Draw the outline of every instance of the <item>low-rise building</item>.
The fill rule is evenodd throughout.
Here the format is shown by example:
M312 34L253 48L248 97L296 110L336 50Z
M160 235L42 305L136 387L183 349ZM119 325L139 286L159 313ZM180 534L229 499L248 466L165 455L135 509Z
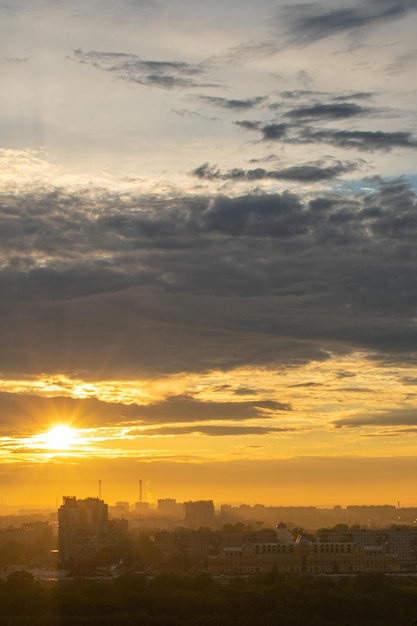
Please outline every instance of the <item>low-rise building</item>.
M311 542L300 536L295 542L291 543L246 544L240 547L225 547L219 554L208 557L208 569L210 573L219 575L256 574L273 572L290 573L336 574L341 573L376 572L395 572L400 570L400 562L398 557L388 553L386 546L360 546L350 543L319 543Z

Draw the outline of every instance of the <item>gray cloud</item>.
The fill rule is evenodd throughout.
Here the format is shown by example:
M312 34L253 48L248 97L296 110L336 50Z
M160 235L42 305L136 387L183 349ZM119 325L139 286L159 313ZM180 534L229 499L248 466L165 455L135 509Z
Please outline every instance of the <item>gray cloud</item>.
M2 269L0 275L0 370L9 374L61 372L71 374L82 372L84 377L147 376L161 373L235 368L246 364L268 366L328 359L330 354L345 354L357 348L372 352L376 358L414 362L417 351L417 333L414 320L417 303L416 194L406 179L387 181L375 178L365 183L372 191L356 195L285 193L250 192L239 196L143 196L102 192L69 194L63 191L3 195L0 204L0 244Z
M337 427L335 428L356 428L364 426L373 426L377 427L384 426L417 426L417 410L414 408L405 408L403 409L394 409L390 411L379 413L358 414L350 417L337 420L332 423Z
M251 109L262 103L266 100L266 97L255 97L244 99L229 99L221 97L205 96L199 96L199 100L203 103L214 106L235 111Z
M403 18L417 9L417 0L367 0L360 3L356 3L351 6L329 7L318 3L298 4L287 6L281 10L276 25L281 26L283 20L290 33L289 39L293 43L301 45L309 44L337 34L347 33L361 29L372 28L380 24Z
M346 149L356 149L362 151L370 152L379 150L387 152L394 148L417 149L417 139L413 137L411 132L394 131L392 132L326 129L317 129L301 124L273 123L262 125L259 121L235 121L235 124L249 131L257 131L261 133L263 141L280 141L284 143L303 144L327 144Z
M148 423L156 422L160 423L211 420L235 420L240 421L263 417L273 417L277 412L290 411L291 407L289 404L263 400L239 402L202 402L188 396L174 396L158 404L150 405L141 409L140 413L142 420Z
M191 173L200 179L211 180L220 180L253 181L266 179L283 180L291 180L303 182L318 182L326 180L330 180L357 169L357 165L353 163L344 163L338 162L332 165L326 166L319 164L309 164L294 166L277 170L267 170L260 168L245 170L238 168L222 172L215 166L211 166L207 163L200 166Z
M292 407L288 404L265 400L228 402L203 402L188 396L172 396L162 402L144 406L129 404L102 402L94 398L78 399L63 397L50 398L33 395L25 395L6 393L0 393L0 406L1 412L0 429L5 426L9 432L13 426L19 434L28 429L32 432L38 425L38 429L45 429L45 415L53 417L58 415L76 427L93 427L99 425L109 425L121 423L130 424L169 424L175 422L197 422L226 420L239 422L257 418L272 418L278 413L290 411ZM184 432L202 432L207 428L207 435L212 427L200 426L185 427ZM235 427L233 426L230 433L226 430L224 434L230 434ZM218 426L213 428L213 433ZM262 428L258 434L262 434ZM154 432L163 433L159 430ZM265 432L270 430L265 428Z
M209 436L245 436L249 435L254 436L261 436L285 432L292 432L296 429L290 428L274 428L251 426L207 426L165 427L154 429L147 429L143 434L152 436L159 435L184 435L197 434Z
M406 71L409 69L414 70L417 58L417 49L412 50L412 51L402 55L395 59L396 60L387 67L388 71L395 74Z
M364 151L373 151L377 150L388 151L395 147L408 148L413 149L417 148L417 141L410 132L357 131L341 130L314 130L306 127L297 141L301 143L324 143L333 145L338 147L351 149L352 148Z
M112 73L119 78L133 83L170 89L175 88L190 88L208 85L195 79L205 71L202 66L181 62L144 60L133 54L94 51L84 52L80 49L76 49L70 58L80 63L88 64L98 69Z
M370 109L358 105L354 103L346 102L329 104L317 103L310 106L304 106L293 109L285 113L285 116L294 119L298 120L315 119L332 120L347 119L360 116L365 114L369 114Z

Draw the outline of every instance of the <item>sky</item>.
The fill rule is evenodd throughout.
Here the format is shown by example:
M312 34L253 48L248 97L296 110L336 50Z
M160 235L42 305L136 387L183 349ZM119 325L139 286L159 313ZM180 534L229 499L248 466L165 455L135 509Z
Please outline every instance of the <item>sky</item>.
M161 498L288 505L417 504L415 487L417 472L417 157L416 66L417 0L375 0L290 3L282 0L211 0L0 0L0 459L0 508L24 503L52 506L65 495L96 496L101 481L103 499L137 501L139 479L144 483L143 498L152 503Z

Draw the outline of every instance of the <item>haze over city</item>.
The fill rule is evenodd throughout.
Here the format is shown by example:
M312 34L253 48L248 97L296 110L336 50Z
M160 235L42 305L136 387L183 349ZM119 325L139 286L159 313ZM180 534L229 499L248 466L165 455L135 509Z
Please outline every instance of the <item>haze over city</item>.
M416 0L376 0L290 4L281 0L192 2L188 0L0 0L0 58L2 90L0 121L0 504L52 506L65 495L96 496L101 479L105 501L137 500L139 478L149 503L172 494L179 501L202 499L282 505L416 504L417 372L416 49L417 7Z

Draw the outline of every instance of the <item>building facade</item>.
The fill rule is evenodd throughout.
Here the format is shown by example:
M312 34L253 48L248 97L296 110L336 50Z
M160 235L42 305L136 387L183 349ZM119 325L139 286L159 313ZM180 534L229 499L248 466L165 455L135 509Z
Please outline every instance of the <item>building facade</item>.
M122 519L108 520L108 505L98 498L88 498L78 501L75 496L68 496L63 498L63 504L58 511L58 551L60 564L65 564L70 562L77 563L91 559L100 549L118 545L128 537L128 521Z
M184 510L185 520L189 528L193 529L204 528L212 528L214 525L215 513L214 504L212 500L206 501L192 501L184 502Z
M295 542L287 543L249 544L239 547L225 547L220 554L208 557L208 569L210 573L220 575L255 574L274 572L289 573L336 574L366 572L398 572L400 568L400 562L398 557L388 553L386 546L360 546L350 543L313 543L308 541L303 537L299 537Z

